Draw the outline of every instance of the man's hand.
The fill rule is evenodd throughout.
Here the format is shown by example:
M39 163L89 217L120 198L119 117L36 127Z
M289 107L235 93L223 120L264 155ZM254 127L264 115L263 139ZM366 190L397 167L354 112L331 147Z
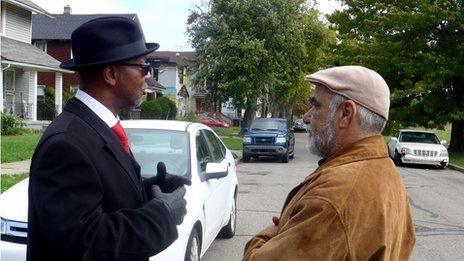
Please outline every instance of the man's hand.
M275 226L278 226L279 224L280 218L276 216L274 216L273 215L272 220Z
M182 176L174 175L167 173L165 165L163 162L159 162L157 166L157 176L144 180L144 185L147 192L151 192L152 185L156 185L160 188L162 192L166 193L170 193L182 186L187 185L191 185L191 181L189 178ZM153 196L148 195L148 198L152 198Z
M176 224L176 225L180 225L183 221L184 217L187 213L186 208L186 201L184 197L186 190L183 186L175 190L171 193L163 193L159 187L153 184L152 189L153 198L161 200L165 204L169 210Z

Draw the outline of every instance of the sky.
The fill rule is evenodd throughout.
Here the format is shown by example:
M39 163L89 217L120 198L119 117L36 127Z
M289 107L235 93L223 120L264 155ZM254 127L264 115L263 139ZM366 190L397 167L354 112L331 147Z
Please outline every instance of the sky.
M192 51L186 32L187 27L186 22L190 10L196 10L196 6L200 4L202 0L31 0L35 3L51 14L62 14L64 6L69 5L72 10L72 14L106 14L129 13L136 13L141 23L147 42L155 42L161 45L159 50L164 51ZM320 0L318 4L318 8L321 13L328 14L341 7L338 1L331 0Z

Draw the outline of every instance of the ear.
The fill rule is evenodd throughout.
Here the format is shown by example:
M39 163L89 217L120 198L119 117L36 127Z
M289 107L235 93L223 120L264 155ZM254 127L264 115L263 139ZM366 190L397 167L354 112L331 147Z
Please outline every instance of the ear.
M117 76L118 72L114 66L107 66L103 68L102 73L103 80L107 83L112 86L115 86L117 81Z
M355 103L351 100L347 100L340 106L341 112L341 117L339 123L339 127L342 128L346 128L350 126L353 122L354 121L357 114L357 108Z

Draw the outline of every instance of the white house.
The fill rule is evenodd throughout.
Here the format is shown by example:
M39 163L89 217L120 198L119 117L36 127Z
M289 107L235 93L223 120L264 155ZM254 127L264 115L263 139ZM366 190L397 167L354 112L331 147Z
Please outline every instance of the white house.
M11 114L17 115L23 118L28 122L35 122L37 119L37 72L55 72L55 110L58 115L62 110L62 73L73 73L73 72L59 68L60 62L31 44L32 30L32 12L53 18L50 14L29 0L0 0L0 17L1 58L0 63L1 67L0 80L0 111Z

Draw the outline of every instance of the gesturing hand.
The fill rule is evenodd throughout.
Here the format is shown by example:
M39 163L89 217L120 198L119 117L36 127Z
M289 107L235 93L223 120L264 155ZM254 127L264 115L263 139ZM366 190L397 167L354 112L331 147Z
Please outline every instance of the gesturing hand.
M166 193L162 192L160 188L156 185L152 185L152 192L153 198L161 200L165 204L169 210L176 224L176 225L180 225L183 221L184 217L187 213L186 208L186 201L184 198L186 191L185 187L182 186L170 193Z
M191 181L189 178L182 176L174 175L167 173L165 164L162 162L157 163L157 175L154 177L145 180L144 183L146 191L151 191L151 187L154 185L158 185L162 192L166 193L170 193L182 186L187 185L191 185ZM149 198L151 198L150 196L149 194Z

